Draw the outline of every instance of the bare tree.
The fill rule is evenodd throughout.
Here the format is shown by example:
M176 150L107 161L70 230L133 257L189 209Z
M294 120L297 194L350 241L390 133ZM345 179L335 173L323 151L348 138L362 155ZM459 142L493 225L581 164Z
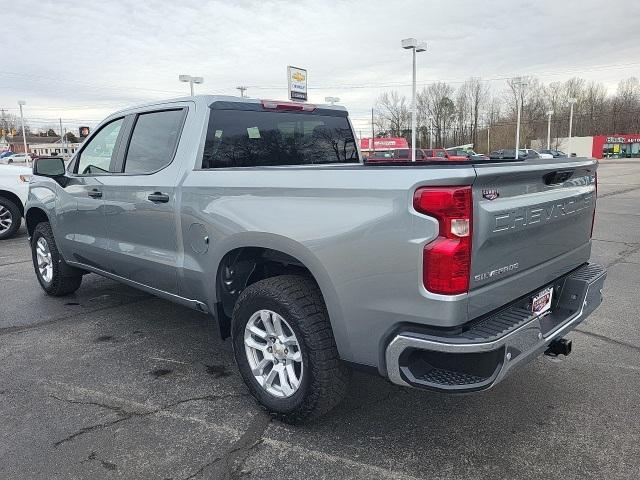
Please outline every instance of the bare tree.
M420 103L426 110L426 116L431 117L435 131L436 146L444 146L446 129L451 125L455 111L455 104L451 98L454 92L451 86L442 82L437 82L426 87L419 93Z
M389 92L384 92L379 98L376 105L376 109L378 117L376 122L380 128L381 131L385 131L393 136L401 136L408 128L410 113L405 96L400 95L396 90Z

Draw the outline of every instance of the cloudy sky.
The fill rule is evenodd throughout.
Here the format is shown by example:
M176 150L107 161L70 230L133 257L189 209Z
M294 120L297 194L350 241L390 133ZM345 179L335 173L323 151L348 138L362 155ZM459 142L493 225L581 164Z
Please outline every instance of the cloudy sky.
M188 92L188 86L177 81L180 73L204 76L205 82L196 92L237 95L236 85L247 85L250 97L286 99L286 65L307 67L311 102L321 102L326 95L338 96L349 109L357 128L366 128L368 113L379 93L392 88L410 94L411 55L400 48L400 40L411 35L428 43L428 51L419 55L418 86L441 80L457 84L474 75L483 78L497 91L504 87L504 78L517 75L536 75L545 82L561 81L576 75L601 81L612 91L621 78L640 75L640 2L629 0L601 1L585 0L521 1L513 0L321 1L209 1L24 0L0 7L3 65L0 69L0 108L16 114L18 98L26 100L25 117L34 125L56 124L59 116L71 129L79 124L95 125L108 113L125 106L150 100L180 96Z

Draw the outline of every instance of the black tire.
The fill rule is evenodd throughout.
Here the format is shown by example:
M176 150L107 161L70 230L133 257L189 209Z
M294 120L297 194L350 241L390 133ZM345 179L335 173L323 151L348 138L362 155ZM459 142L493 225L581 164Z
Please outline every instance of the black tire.
M252 395L274 416L280 420L289 423L296 423L320 417L336 406L343 398L347 390L350 371L340 359L331 327L328 314L320 290L315 282L308 277L293 275L283 275L259 281L245 289L237 300L233 313L232 330L234 353L240 372ZM289 397L279 398L271 394L261 387L251 371L244 346L244 332L246 324L254 313L264 309L271 310L285 319L297 337L305 370L297 391Z
M43 222L36 225L31 241L31 246L33 263L36 276L42 288L48 295L55 296L62 296L70 294L76 291L80 287L82 280L82 275L74 273L61 274L64 269L64 262L57 248L51 227L48 222ZM47 281L41 274L38 266L37 253L37 245L40 238L45 240L51 254L53 274L51 280Z
M0 197L0 206L10 215L11 219L11 224L8 229L0 233L0 240L8 239L14 236L17 232L20 227L22 220L22 216L19 207L15 203L8 199L4 197Z

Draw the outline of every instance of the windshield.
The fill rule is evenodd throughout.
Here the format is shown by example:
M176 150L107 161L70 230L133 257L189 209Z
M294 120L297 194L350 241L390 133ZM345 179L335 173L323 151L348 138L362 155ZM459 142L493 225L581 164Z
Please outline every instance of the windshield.
M354 163L359 162L354 136L346 116L337 116L274 111L220 110L212 109L203 155L203 168L297 165L343 163Z

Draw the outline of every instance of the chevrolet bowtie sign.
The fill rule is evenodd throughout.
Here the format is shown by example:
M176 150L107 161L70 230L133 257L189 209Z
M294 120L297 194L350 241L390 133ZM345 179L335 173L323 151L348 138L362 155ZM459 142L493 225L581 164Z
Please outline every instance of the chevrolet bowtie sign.
M298 67L287 66L288 80L289 99L296 101L307 101L307 71Z

